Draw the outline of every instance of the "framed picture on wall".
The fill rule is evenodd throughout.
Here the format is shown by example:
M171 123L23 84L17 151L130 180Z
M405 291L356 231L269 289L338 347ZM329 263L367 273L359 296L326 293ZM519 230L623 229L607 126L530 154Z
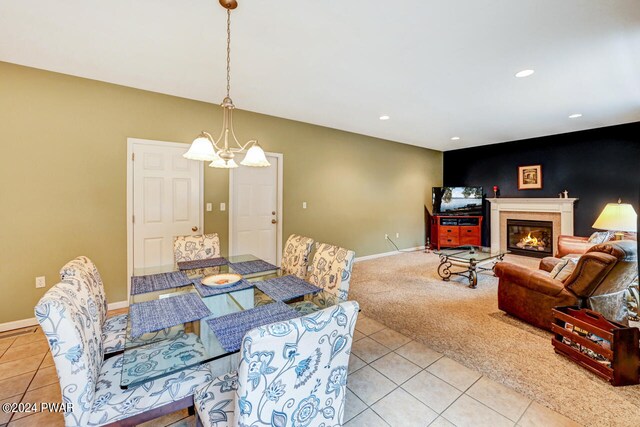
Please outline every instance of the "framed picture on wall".
M518 166L518 190L542 189L542 178L541 165L532 165L528 166Z

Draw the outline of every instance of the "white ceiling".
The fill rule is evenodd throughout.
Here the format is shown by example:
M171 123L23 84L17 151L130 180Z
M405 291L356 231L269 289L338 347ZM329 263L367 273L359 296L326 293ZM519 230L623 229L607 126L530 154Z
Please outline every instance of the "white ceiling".
M420 0L391 1L373 0L239 0L240 5L232 14L232 96L238 108L441 150L446 150L566 132L640 120L640 5L638 0ZM219 103L224 95L225 12L215 0L0 0L0 60L187 98ZM528 67L536 70L533 76L518 80L513 74ZM582 119L568 119L571 113L583 113ZM392 117L386 122L377 118L384 113Z

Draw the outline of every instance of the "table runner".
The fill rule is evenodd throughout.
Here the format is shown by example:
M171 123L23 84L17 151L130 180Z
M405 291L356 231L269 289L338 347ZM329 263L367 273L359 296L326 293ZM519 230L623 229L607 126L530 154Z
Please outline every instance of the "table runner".
M293 275L282 276L284 277L273 278L258 282L254 282L255 286L276 301L286 301L311 293L323 291L322 289L303 280Z
M206 297L237 291L250 288L255 285L243 279L235 283L228 286L219 286L213 287L201 284L201 279L197 279L194 281L194 285L199 293L203 298Z
M199 260L183 261L177 263L179 270L185 270L203 268L220 266L228 264L229 262L226 258L222 257L212 258Z
M218 338L225 351L230 352L239 350L244 336L248 331L256 327L261 326L280 321L288 320L299 316L299 313L282 302L276 302L274 303L230 314L207 320L207 322Z
M236 263L229 263L229 265L233 270L235 272L239 274L244 275L266 271L273 270L277 270L276 266L262 260L253 260Z
M131 279L131 295L135 295L140 294L168 289L190 285L194 281L187 277L185 273L178 271L174 272L163 273L141 276L133 276Z
M131 321L131 334L133 338L137 338L143 334L178 325L187 322L201 319L210 315L210 311L197 295L193 293L189 293L176 296L154 300L133 304L130 308L129 316Z

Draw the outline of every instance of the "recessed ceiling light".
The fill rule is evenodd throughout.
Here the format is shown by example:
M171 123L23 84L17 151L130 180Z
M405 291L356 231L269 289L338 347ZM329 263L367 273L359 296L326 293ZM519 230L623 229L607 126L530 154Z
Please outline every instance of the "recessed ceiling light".
M378 118L383 121L391 119L389 118L391 117L387 115L383 115Z
M582 114L578 113L574 113L576 114L572 114L568 116L568 117L572 119L582 117Z
M519 71L519 72L515 74L515 77L521 78L531 76L535 71L531 69L524 69L526 70Z
M456 136L455 136L450 139L453 141L461 140L460 139L460 137Z

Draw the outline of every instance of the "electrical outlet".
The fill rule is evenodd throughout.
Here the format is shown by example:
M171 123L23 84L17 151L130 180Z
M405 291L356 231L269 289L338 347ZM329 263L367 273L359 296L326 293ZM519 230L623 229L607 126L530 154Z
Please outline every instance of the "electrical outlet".
M42 288L46 287L46 283L45 276L39 276L35 278L35 287L38 288Z
M385 234L385 240L388 240L389 238L388 234Z
M306 201L302 203L302 207L303 209L307 209L307 203Z
M226 211L226 204L224 203L220 203L220 211Z
M398 233L396 233L396 238L399 238L400 236L400 234Z
M211 212L212 210L212 203L206 203L206 210L207 212Z

